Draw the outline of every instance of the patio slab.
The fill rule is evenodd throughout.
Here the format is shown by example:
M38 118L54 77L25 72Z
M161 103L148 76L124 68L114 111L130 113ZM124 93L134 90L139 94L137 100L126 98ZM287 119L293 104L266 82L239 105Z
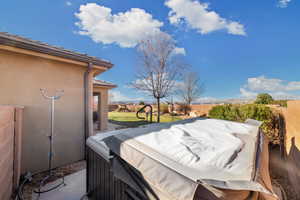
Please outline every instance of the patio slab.
M39 196L35 193L32 194L32 200L80 200L81 197L85 194L86 190L86 170L82 170L80 171L75 173L67 176L65 177L65 181L66 185L60 187L52 191L45 193L44 193ZM62 179L60 179L53 182L49 183L42 188L42 190L47 190L45 189L50 188L60 183Z

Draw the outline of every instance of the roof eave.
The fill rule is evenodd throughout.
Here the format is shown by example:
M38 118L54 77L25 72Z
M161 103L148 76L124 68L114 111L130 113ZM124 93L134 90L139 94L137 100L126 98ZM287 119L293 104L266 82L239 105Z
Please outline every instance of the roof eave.
M0 45L4 45L23 49L32 51L49 55L60 57L67 59L73 60L86 63L92 63L93 65L102 66L108 69L112 68L113 64L99 59L87 56L73 52L53 47L46 45L40 44L36 44L36 43L18 40L7 37L0 36Z
M112 89L117 87L117 85L111 85L107 86L109 85L105 85L95 84L94 82L93 86L96 87L101 88Z

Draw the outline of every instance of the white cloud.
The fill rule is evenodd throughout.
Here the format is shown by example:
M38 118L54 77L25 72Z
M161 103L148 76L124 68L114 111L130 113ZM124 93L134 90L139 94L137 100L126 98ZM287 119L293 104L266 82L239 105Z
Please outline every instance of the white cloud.
M167 0L164 4L172 10L169 13L169 20L171 24L178 25L182 23L186 23L190 28L195 29L202 34L206 34L210 33L214 31L225 29L229 34L238 35L246 35L244 25L240 24L240 23L222 18L219 14L214 11L210 11L207 3L202 3L197 1L189 0Z
M300 90L300 80L299 82L295 81L289 82L279 79L271 78L267 78L264 76L258 76L260 77L248 78L248 81L246 87L253 91L291 91Z
M90 36L95 42L100 42L104 44L110 44L115 43L122 47L133 47L141 40L146 36L159 33L163 23L157 20L153 19L152 15L148 13L144 10L139 8L133 8L125 12L120 12L113 15L111 8L106 7L99 5L95 3L88 3L88 4L80 6L79 13L75 14L79 21L75 24L81 29L78 34Z
M278 5L280 8L286 8L291 1L292 0L279 0Z
M66 1L66 5L68 6L72 6L72 2L68 1Z
M118 102L122 101L126 102L130 101L128 102L140 101L144 99L146 99L141 97L138 98L130 97L124 94L117 90L114 90L109 92L111 97L110 101L113 102Z
M175 49L173 51L174 54L181 55L179 54L183 55L186 55L186 52L184 48L175 47Z
M201 97L199 98L192 103L196 103L203 104L210 103L216 103L220 101L221 100L213 97Z
M242 87L240 89L241 96L245 98L254 98L256 97L258 93L262 93L265 92L271 94L274 98L279 99L290 99L299 98L299 96L295 94L291 93L295 91L300 91L300 81L292 81L290 82L279 79L272 78L268 78L264 76L260 76L258 77L248 78L247 83Z
M257 92L253 92L248 90L244 88L240 88L240 92L242 97L245 98L249 99L253 99L259 94Z

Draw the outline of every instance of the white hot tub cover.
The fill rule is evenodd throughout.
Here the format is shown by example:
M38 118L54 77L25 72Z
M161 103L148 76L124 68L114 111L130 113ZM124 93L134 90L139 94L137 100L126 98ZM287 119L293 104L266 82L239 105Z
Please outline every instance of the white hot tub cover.
M144 178L158 193L164 195L163 199L193 200L199 184L203 186L217 188L223 190L250 191L254 191L265 194L272 199L276 199L270 184L265 185L266 180L260 181L265 176L260 176L261 156L264 150L265 152L263 135L260 134L259 127L260 124L250 120L248 123L240 123L221 120L201 118L195 118L172 123L146 125L138 128L118 130L99 134L88 139L87 144L100 155L108 160L111 158L110 151L119 156L135 168L140 171Z

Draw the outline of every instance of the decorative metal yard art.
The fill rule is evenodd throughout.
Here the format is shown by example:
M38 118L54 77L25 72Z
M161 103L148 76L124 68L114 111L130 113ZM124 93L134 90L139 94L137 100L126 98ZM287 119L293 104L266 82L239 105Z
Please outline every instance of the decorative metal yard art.
M148 116L150 113L150 123L152 123L152 119L153 109L151 105L146 105L144 106L136 112L136 117L139 119L141 119L146 120L144 119L148 120ZM150 111L146 111L146 118L138 116L140 115L138 114L145 110L146 107L149 107L150 109Z
M52 176L53 176L52 169L52 161L54 156L53 152L53 148L54 130L54 117L55 105L55 101L60 99L63 96L64 92L63 90L57 90L55 95L53 96L48 96L45 89L40 89L40 91L43 97L46 99L51 101L51 105L50 106L51 110L50 115L50 135L48 136L49 140L49 146L48 165L49 163L48 170L48 174L45 178L44 177L40 183L38 190L34 191L36 193L40 194L48 192L53 190L57 188L62 185L65 185L64 177L63 175L62 180L60 183L53 186L52 187L45 190L40 189L45 185L45 184L48 179Z

